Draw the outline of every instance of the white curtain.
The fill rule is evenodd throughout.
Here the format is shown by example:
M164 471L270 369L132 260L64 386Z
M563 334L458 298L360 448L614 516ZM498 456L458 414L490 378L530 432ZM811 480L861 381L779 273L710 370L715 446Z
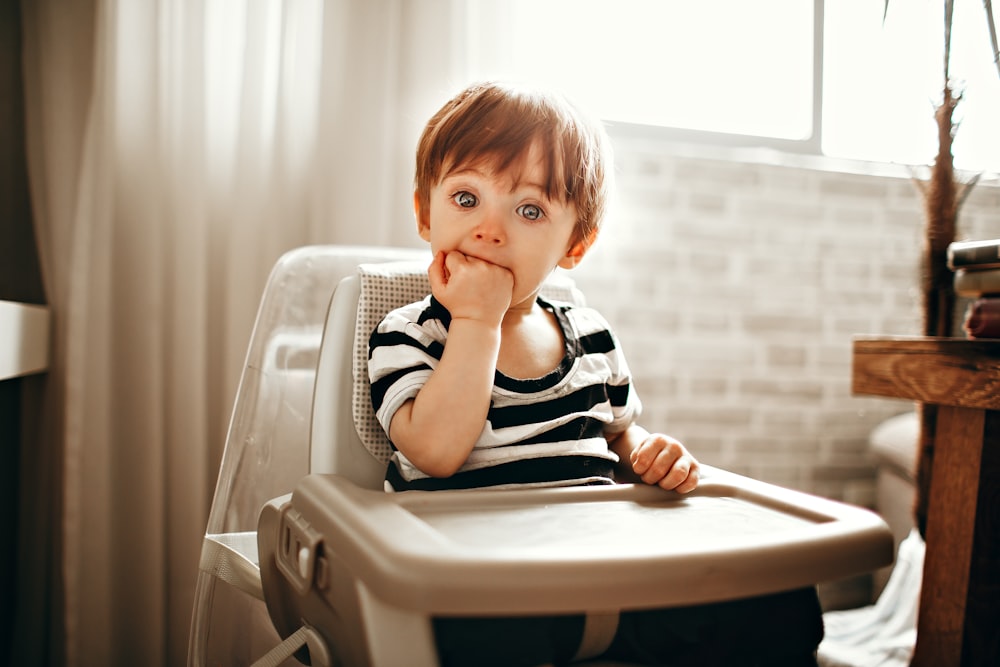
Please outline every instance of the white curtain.
M56 328L47 419L62 488L50 490L62 508L57 534L60 589L55 592L61 648L53 660L72 665L176 665L184 663L199 551L236 386L262 286L275 259L293 247L315 243L419 245L413 229L411 205L412 154L421 124L445 98L462 84L461 6L451 0L76 0L23 2L30 175L43 274Z

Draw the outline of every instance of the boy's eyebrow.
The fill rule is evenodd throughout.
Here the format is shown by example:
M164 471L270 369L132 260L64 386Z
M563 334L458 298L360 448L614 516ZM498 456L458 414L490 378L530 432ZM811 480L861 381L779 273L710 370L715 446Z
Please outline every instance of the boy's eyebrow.
M545 187L539 183L515 180L511 185L510 192L513 192L519 188L530 188L537 191L541 195L546 198L547 198Z
M454 177L461 177L469 174L484 178L491 178L492 174L474 166L469 166L457 169L448 172L441 180L442 182ZM530 188L537 191L542 196L547 198L545 185L532 181L526 181L514 178L511 182L510 192L513 192L519 188L524 187Z
M482 171L474 166L467 166L461 168L450 170L442 177L442 180L456 176L461 176L467 174L473 174L481 176L487 175Z

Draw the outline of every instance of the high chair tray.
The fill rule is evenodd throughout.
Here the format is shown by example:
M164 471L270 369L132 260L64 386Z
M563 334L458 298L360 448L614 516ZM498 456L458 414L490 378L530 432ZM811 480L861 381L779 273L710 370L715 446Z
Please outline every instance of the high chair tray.
M877 569L892 562L893 540L885 522L871 511L757 481L707 466L698 490L685 496L642 484L521 490L483 490L388 493L364 489L337 475L308 475L281 508L277 558L285 574L305 594L310 587L323 587L331 558L388 605L435 614L522 613L536 609L547 614L689 605L793 589Z

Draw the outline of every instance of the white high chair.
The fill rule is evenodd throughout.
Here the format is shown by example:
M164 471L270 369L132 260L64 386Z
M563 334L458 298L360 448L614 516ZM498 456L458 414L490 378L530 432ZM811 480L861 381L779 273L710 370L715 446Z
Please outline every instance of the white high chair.
M502 491L490 490L384 493L382 483L389 448L367 402L367 335L387 310L425 296L428 254L409 250L325 246L296 249L279 260L265 290L239 390L203 548L192 623L189 664L295 664L290 655L320 665L433 665L437 663L431 620L435 616L587 613L585 636L579 656L596 655L610 640L618 611L697 604L790 590L874 570L892 561L893 541L887 525L870 511L771 485L706 466L700 488L686 497L643 485ZM568 279L559 275L545 286L548 298L578 301L581 297Z

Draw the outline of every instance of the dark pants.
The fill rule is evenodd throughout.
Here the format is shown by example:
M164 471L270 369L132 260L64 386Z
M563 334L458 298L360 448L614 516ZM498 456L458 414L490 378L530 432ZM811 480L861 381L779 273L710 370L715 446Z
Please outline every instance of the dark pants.
M816 665L815 651L823 635L822 614L815 588L794 591L746 599L679 608L623 612L613 643L601 659L622 661L643 665L696 666L752 666L771 667ZM566 665L575 654L582 636L584 617L579 615L564 616L497 618L438 618L433 621L441 667L473 666L480 667L531 667L544 664Z

